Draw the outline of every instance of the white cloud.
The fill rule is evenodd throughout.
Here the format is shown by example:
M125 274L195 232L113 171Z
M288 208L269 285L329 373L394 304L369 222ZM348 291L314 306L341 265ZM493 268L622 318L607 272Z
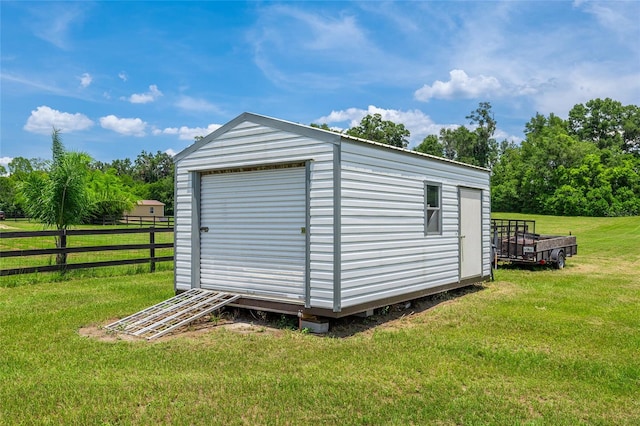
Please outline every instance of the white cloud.
M486 91L483 97L493 94L504 98L508 96L513 115L519 114L524 122L536 112L566 114L573 105L587 101L595 97L609 97L625 103L637 104L640 94L638 66L640 55L640 27L635 19L640 11L638 2L596 2L577 0L572 7L562 2L552 2L543 8L533 2L501 2L491 8L477 7L461 16L461 26L451 37L452 42L444 48L442 56L434 59L434 63L446 63L449 69L465 70L471 80L477 76L491 76L499 83L495 90ZM415 98L421 100L435 98L439 89L444 93L453 89L454 77L436 87L436 82L416 91Z
M512 135L501 129L496 129L495 134L494 132L493 138L499 143L502 141L506 139L507 141L512 142L516 144L520 144L523 140L523 138L519 136Z
M170 148L164 151L164 152L170 156L173 157L178 153L176 151Z
M308 30L308 37L301 39L302 45L305 49L316 51L325 51L337 49L348 51L352 47L356 47L361 48L367 45L369 41L353 16L344 15L337 17L320 17L317 13L305 12L297 9L286 7L278 7L283 15L293 20L297 20L300 25Z
M157 88L157 85L149 85L149 92L138 94L133 94L128 98L129 102L138 104L143 104L155 101L158 98L163 95L161 91Z
M81 2L61 3L59 4L46 2L49 4L42 3L30 9L32 15L29 24L28 24L36 36L48 42L61 49L67 49L71 46L70 37L70 33L74 26L78 26L84 22L86 12L91 6Z
M390 109L385 109L370 105L366 110L357 108L351 108L344 110L336 111L332 111L329 115L318 118L315 122L320 124L345 123L347 128L358 126L363 117L369 114L380 114L383 120L388 120L398 124L402 124L411 132L410 141L410 146L420 143L428 134L439 134L440 129L457 127L457 125L447 124L436 124L430 117L419 110L411 110L405 111Z
M464 70L454 69L449 72L450 80L446 82L437 80L430 86L426 84L420 89L417 90L414 95L417 100L423 101L427 101L432 98L444 99L467 98L476 98L492 94L501 90L501 84L495 77L480 75L476 77L469 77Z
M211 103L204 99L200 99L194 98L187 96L182 96L176 104L178 108L189 111L206 112L220 112L220 109L215 105Z
M221 125L217 124L210 124L205 128L198 127L190 128L186 126L167 128L163 130L154 130L154 134L164 134L179 135L179 140L189 140L193 141L196 136L200 136L204 137L221 127Z
M544 114L553 112L557 115L566 117L570 109L577 104L586 102L596 98L612 98L624 104L637 104L637 100L640 99L640 79L638 73L620 73L612 80L607 65L582 64L568 71L567 75L560 77L554 86L547 91L543 91L533 99L536 110Z
M117 132L124 135L140 137L145 136L145 130L148 124L139 118L119 118L113 114L100 118L100 123L103 128Z
M259 34L255 34L258 45L269 44L276 49L286 49L293 45L302 47L306 50L321 51L328 53L339 51L353 53L353 49L360 49L373 46L363 30L359 25L355 17L348 14L340 14L339 16L324 14L317 11L305 11L300 8L281 5L274 5L263 9L260 21ZM289 37L291 30L295 30L296 38Z
M261 8L259 19L249 36L249 40L253 45L254 61L256 65L271 82L288 90L323 91L366 85L375 82L404 79L414 80L416 72L413 59L407 59L396 49L385 49L386 40L377 39L372 32L383 34L379 28L368 29L360 19L358 13L351 11L349 6L338 6L339 12L334 11L330 12L321 8L307 10L292 3L285 5L279 4ZM326 72L327 65L331 67L334 72Z
M153 132L154 135L168 134L175 135L179 133L179 129L176 127L172 127L174 128L165 128L164 130L158 129L154 129Z
M402 124L411 132L409 147L410 149L421 143L424 138L428 135L439 135L442 129L454 129L460 126L459 124L442 124L434 122L430 117L419 110L413 110L403 111L391 109L385 109L374 106L369 106L367 110L355 108L337 111L332 111L329 115L318 118L315 122L320 124L325 123L345 123L347 128L358 126L362 118L369 114L380 114L383 120L388 120L398 124ZM497 129L493 137L500 142L504 139L517 143L521 142L523 138L509 134L501 129ZM471 129L473 126L465 126ZM340 132L343 129L337 128Z
M49 82L45 83L36 77L9 74L2 71L0 74L0 80L4 80L9 83L17 83L18 85L22 85L34 91L42 91L51 93L62 96L70 96L68 91L60 87L50 84ZM43 80L49 80L48 78Z
M82 73L84 74L80 77L79 78L81 86L84 88L88 87L92 82L92 76L88 73Z
M7 168L9 163L13 160L13 157L8 157L4 156L6 157L0 157L0 165L5 166L3 167Z
M50 134L54 127L63 132L72 132L87 129L95 123L83 114L79 113L73 114L59 111L46 106L40 106L33 110L24 127L25 130L33 133L46 134Z
M637 2L593 2L581 1L579 2L574 2L574 7L581 8L596 18L598 22L605 31L610 32L617 35L620 41L626 44L637 52L638 48L637 37L640 32L638 24L638 9Z
M126 82L128 79L128 78L127 74L123 71L119 73L118 76L122 81Z

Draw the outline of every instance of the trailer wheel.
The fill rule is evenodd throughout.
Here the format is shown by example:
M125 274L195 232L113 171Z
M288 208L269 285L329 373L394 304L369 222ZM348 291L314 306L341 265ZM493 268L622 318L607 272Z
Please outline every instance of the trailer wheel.
M554 265L555 267L555 269L563 269L565 265L565 257L564 252L559 252L557 258L557 260Z

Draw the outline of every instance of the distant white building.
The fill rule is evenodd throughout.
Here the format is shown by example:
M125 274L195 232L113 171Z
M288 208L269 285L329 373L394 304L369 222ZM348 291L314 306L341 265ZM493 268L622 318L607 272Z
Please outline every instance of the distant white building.
M237 305L258 309L292 313L300 312L331 317L339 317L463 286L490 278L490 215L489 170L302 125L250 113L244 113L175 156L176 178L175 205L175 288L177 292L199 287L242 295Z

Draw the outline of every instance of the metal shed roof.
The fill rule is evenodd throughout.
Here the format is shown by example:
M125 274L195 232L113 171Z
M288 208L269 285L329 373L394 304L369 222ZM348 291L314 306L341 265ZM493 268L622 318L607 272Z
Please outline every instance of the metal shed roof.
M139 200L138 202L137 200L137 205L142 206L155 206L155 205L159 206L163 206L166 204L165 203L155 200Z
M350 141L368 144L374 146L384 149L389 149L404 152L413 155L429 158L434 160L486 171L490 169L424 153L351 136L341 133L326 130L284 120L248 112L244 112L218 129L183 150L174 156L174 162L178 162L183 158L196 151L205 145L221 136L241 123L246 121L255 123L306 136L329 143L339 144L343 141Z

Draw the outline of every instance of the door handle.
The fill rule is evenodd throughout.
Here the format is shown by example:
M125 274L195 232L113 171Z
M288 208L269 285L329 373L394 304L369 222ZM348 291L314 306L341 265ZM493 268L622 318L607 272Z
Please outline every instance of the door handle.
M209 227L200 227L200 232L207 232L209 231Z

